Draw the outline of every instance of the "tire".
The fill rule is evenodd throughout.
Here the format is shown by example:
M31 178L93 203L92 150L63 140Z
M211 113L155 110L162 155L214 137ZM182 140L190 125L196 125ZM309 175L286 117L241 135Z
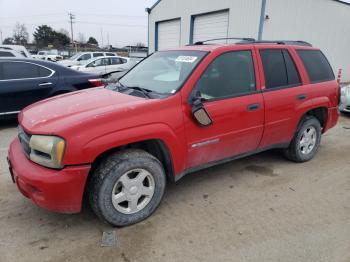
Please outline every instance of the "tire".
M135 149L132 149L112 154L101 163L93 173L89 183L89 198L92 209L99 218L115 226L125 226L140 222L150 216L158 207L163 196L166 185L166 176L162 165L159 160L152 155L142 150ZM116 202L123 198L130 198L117 204ZM138 197L144 190L148 195ZM141 182L142 177L146 177ZM153 194L149 193L153 190Z
M300 163L305 162L310 160L314 157L318 150L321 140L321 127L320 123L316 117L310 116L306 116L301 122L297 130L293 139L288 148L284 150L284 154L287 159L296 162ZM310 139L306 139L306 132L310 137L310 134L314 134ZM310 141L309 145L306 141ZM301 146L304 144L305 146Z

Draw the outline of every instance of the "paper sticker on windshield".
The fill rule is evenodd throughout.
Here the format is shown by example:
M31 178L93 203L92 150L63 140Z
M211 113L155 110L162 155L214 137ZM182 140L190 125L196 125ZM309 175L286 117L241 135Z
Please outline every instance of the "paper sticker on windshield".
M194 63L192 62L196 61L197 57L195 56L181 56L177 57L175 61L177 62L188 63Z

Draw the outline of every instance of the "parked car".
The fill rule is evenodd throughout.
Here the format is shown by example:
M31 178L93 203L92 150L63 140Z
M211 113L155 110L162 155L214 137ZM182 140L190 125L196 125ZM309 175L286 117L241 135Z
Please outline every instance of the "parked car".
M102 57L94 58L89 60L85 63L81 65L77 66L72 66L71 68L79 71L86 72L94 73L103 76L107 76L115 72L125 72L131 69L137 62L128 58L124 57L114 56L105 56L107 57Z
M345 112L350 113L350 84L341 87L341 96L339 109L341 112Z
M3 58L15 57L20 58L25 58L22 54L18 52L13 50L3 49L0 47L0 59Z
M32 55L32 58L37 59L47 60L52 61L58 61L63 60L63 56L59 55L58 54L57 52L47 51L39 51L36 55Z
M18 112L27 106L42 99L69 92L102 85L97 75L80 72L47 61L30 59L11 58L5 59L0 59L0 118L7 118L16 116Z
M114 225L123 226L138 222L150 216L160 204L167 182L177 181L185 175L211 166L274 148L282 149L286 157L295 162L303 162L311 160L319 149L322 134L336 125L338 118L339 88L330 65L321 51L303 42L263 42L250 39L234 44L199 44L153 54L141 62L121 78L118 83L102 88L90 89L40 102L25 109L19 115L19 137L12 142L8 155L12 177L21 192L39 206L56 212L73 213L81 211L83 195L88 196L93 210L102 219Z
M27 49L23 46L19 45L4 45L0 44L0 48L3 49L15 51L21 54L25 57L27 58L31 58L31 56Z
M80 65L91 59L96 57L107 56L116 56L114 53L110 52L79 52L70 58L65 60L60 61L59 63L62 65L69 67L76 65Z

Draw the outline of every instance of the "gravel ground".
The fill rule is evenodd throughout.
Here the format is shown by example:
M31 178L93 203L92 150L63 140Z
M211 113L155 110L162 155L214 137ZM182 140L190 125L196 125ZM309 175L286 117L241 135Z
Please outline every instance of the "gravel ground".
M304 262L350 262L350 115L342 115L338 125L323 137L321 148L314 160L303 164L297 164L286 161L276 152L268 152L208 169L185 177L176 184L168 186L164 200L155 214L145 221L133 226L122 228L114 228L99 221L88 208L76 215L66 215L50 213L35 206L20 194L10 179L5 158L10 141L16 136L16 123L10 122L0 124L0 261L120 261L124 262L137 261L211 261ZM101 247L101 237L104 230L116 230L117 244L112 247Z

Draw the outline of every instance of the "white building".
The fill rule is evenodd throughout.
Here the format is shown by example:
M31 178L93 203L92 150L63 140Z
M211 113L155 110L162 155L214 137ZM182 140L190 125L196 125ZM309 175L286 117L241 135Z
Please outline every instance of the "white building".
M258 39L260 34L263 40L304 40L322 49L330 61L336 74L339 68L343 69L343 81L350 82L350 1L345 0L245 0L158 0L151 8L145 9L149 13L148 44L150 53L159 50L177 47L209 39L229 37L250 37Z

